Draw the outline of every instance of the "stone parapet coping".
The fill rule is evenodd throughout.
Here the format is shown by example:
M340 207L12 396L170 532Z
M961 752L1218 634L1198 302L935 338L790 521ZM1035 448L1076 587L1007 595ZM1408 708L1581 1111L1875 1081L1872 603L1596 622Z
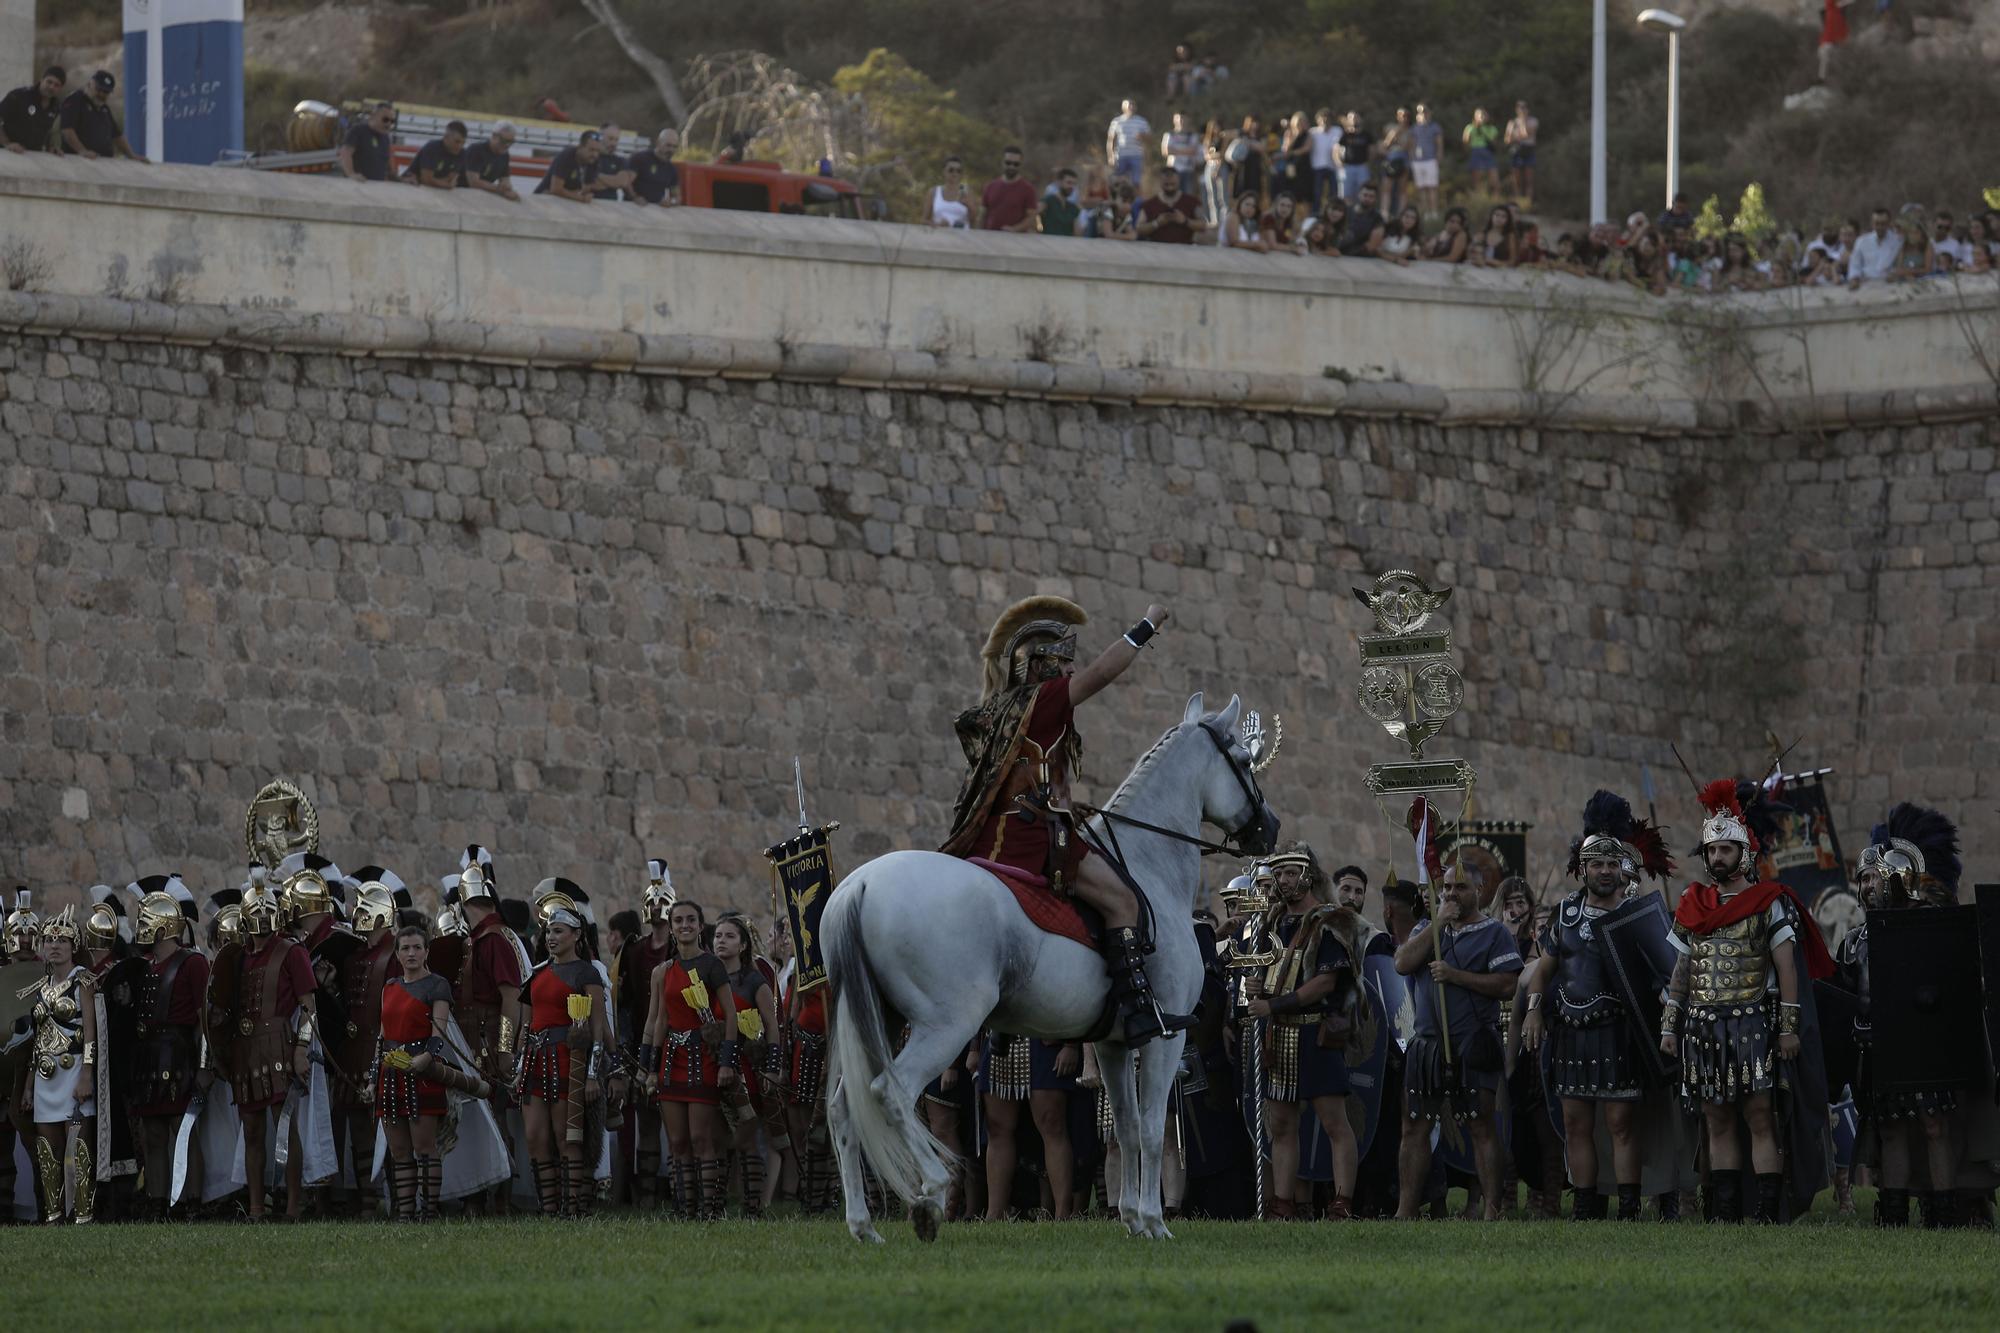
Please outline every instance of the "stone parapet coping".
M1429 420L1444 425L1529 426L1648 435L1737 434L1957 421L2000 415L2000 390L1978 385L1927 387L1880 393L1830 393L1727 402L1662 397L1458 389L1400 382L1166 368L1119 369L1077 363L942 356L909 350L598 330L494 326L395 315L321 314L0 290L0 328L28 334L357 356L458 359L498 364L579 368L672 376L775 380L1061 401L1238 408L1250 411Z

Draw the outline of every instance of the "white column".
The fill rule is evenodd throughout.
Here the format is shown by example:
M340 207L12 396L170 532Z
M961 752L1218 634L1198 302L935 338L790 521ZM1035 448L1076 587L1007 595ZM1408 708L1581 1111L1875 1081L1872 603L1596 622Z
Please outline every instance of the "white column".
M1594 225L1608 221L1607 194L1607 124L1606 55L1607 29L1606 0L1594 0L1593 13L1591 101L1589 221Z
M0 88L8 89L34 83L40 71L35 62L37 25L35 0L0 0Z
M1667 182L1666 186L1667 206L1671 209L1674 196L1679 192L1679 55L1680 33L1675 31L1669 33L1669 66L1667 164Z
M165 162L165 156L163 30L165 0L141 0L147 11L147 34L146 107L147 129L144 153L155 162Z

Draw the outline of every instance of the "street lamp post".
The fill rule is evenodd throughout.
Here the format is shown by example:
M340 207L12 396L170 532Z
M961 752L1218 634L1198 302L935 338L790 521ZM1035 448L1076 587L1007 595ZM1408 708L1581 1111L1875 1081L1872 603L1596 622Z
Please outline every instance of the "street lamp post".
M1606 0L1594 0L1593 17L1590 150L1590 220L1593 226L1607 221L1607 185Z
M1669 51L1666 204L1670 209L1679 190L1679 44L1681 32L1687 27L1687 21L1673 12L1656 8L1643 10L1637 17L1638 23L1648 30L1665 33L1668 39Z

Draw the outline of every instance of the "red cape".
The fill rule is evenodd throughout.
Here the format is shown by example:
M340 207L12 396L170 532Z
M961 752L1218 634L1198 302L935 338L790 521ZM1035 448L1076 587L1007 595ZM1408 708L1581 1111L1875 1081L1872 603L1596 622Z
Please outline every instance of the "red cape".
M1681 897L1675 916L1677 923L1694 933L1704 935L1766 911L1782 896L1790 898L1799 918L1799 937L1806 954L1810 978L1819 979L1833 975L1835 965L1817 925L1803 901L1791 887L1774 881L1764 881L1744 889L1727 899L1723 899L1717 886L1704 883L1690 884Z

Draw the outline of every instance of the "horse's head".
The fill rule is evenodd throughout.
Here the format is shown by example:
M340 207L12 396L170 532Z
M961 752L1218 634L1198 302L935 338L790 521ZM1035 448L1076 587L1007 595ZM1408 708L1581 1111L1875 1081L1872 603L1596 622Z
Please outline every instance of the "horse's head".
M1247 856L1264 855L1276 847L1280 822L1263 797L1255 775L1261 756L1253 753L1241 731L1242 707L1240 697L1233 696L1228 705L1216 714L1204 714L1203 695L1198 692L1189 699L1182 727L1198 727L1212 744L1214 758L1201 769L1200 787L1204 820L1219 827L1236 840L1239 850Z

